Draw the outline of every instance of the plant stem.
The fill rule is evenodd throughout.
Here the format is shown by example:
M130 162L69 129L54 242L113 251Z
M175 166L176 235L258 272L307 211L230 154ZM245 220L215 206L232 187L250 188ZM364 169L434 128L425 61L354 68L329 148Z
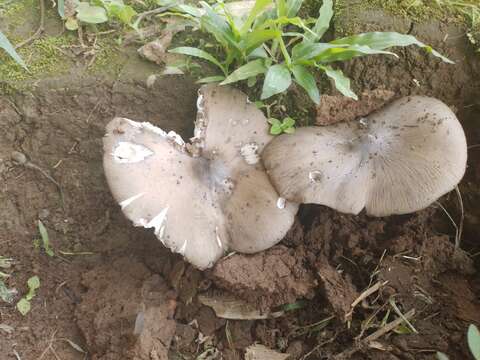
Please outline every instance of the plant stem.
M282 36L280 35L278 38L280 48L285 59L287 66L290 67L291 63L291 59L287 49L283 40Z

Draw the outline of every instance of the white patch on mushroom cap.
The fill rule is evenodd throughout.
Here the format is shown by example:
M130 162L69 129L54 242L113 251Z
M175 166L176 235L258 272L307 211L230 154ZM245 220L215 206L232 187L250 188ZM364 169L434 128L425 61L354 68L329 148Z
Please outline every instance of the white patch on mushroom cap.
M279 209L284 209L286 204L286 199L282 197L279 197L276 204Z
M120 163L134 163L142 161L154 154L150 149L143 145L131 143L132 142L119 142L117 146L113 151L112 155L115 160Z
M247 164L252 165L257 164L260 158L260 157L258 153L258 144L254 143L250 143L243 145L240 150L240 152L244 159Z
M195 135L190 144L185 144L178 134L167 132L149 123L136 123L128 119L116 118L107 125L107 133L104 139L104 165L106 177L114 197L124 205L123 212L136 225L154 229L156 235L170 250L181 252L189 262L201 269L212 266L220 257L230 250L252 253L271 247L282 239L293 223L297 205L289 202L283 210L277 207L278 194L270 182L258 157L267 143L274 137L269 134L265 116L252 104L247 104L245 94L227 86L208 86L200 88L198 104L199 108L195 125ZM120 142L141 144L152 150L153 155L141 162L121 164L115 161L111 155ZM246 153L242 156L240 148L247 143ZM243 124L235 127L224 119L232 119L232 123ZM164 204L169 204L168 217ZM135 198L140 192L146 195ZM246 160L256 165L251 167Z
M188 239L186 239L181 247L178 251L178 253L182 255L183 257L185 254L185 252L187 248Z
M137 194L120 202L119 205L120 205L122 210L124 209L136 200L145 195L145 192L144 192Z
M130 120L130 124L134 123L139 124L140 124L140 127L146 129L163 137L167 137L167 133L165 131L158 127L148 122L137 123L133 121Z
M169 209L168 205L166 208L164 208L161 212L151 219L148 223L143 226L146 228L154 228L154 233L161 238L160 236L159 236L162 230L162 228L167 219L167 214Z

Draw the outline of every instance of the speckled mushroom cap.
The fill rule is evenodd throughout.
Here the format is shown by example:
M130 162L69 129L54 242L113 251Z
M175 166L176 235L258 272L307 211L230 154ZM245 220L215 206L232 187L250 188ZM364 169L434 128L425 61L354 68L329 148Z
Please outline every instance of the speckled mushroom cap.
M154 229L155 235L171 250L182 254L191 263L201 269L211 267L226 251L237 251L251 253L269 248L281 240L293 223L298 206L281 200L271 184L258 155L270 139L267 123L262 113L240 92L228 87L207 86L200 90L195 135L190 144L185 144L179 135L172 132L168 133L148 123L140 123L117 117L109 123L104 141L104 170L112 193L121 206L124 213L135 225Z
M465 173L467 157L467 148L465 134L454 113L441 101L427 97L413 96L398 100L366 118L350 122L322 127L308 127L297 129L296 134L280 136L268 144L262 155L263 162L274 185L282 197L294 202L323 204L342 212L357 214L365 207L368 214L375 216L410 213L423 209L454 188L460 181Z

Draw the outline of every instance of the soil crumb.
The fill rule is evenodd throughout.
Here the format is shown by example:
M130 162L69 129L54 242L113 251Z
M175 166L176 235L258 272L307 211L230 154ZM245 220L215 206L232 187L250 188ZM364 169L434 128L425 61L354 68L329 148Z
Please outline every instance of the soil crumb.
M174 291L169 290L164 280L158 274L153 274L142 264L136 260L125 257L116 260L111 264L102 265L86 273L82 279L82 285L87 288L76 311L77 323L84 335L88 346L93 355L92 360L116 360L120 359L131 360L168 360L168 351L176 329L176 323L173 319L176 306L176 295Z
M317 107L316 124L319 125L328 125L344 121L351 121L357 118L369 115L371 113L380 109L394 99L395 95L393 91L382 89L376 89L371 91L366 91L361 94L358 101L341 95L337 96L323 95L320 99L320 103Z
M333 308L334 312L338 315L340 319L347 320L348 315L350 312L352 303L359 295L351 281L350 278L345 278L334 268L329 264L327 259L321 259L317 264L318 275L321 280L324 293L326 298Z
M300 298L313 298L316 282L314 275L303 266L302 261L295 257L293 251L284 246L277 246L267 251L253 255L236 254L226 258L218 263L211 272L211 277L217 286L233 293L251 303L255 303L263 310L276 306L293 302Z

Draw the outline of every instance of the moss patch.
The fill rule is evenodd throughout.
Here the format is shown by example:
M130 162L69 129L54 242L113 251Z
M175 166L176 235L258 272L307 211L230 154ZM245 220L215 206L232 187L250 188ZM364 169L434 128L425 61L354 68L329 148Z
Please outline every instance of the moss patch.
M5 54L0 55L0 81L16 82L53 74L57 74L65 72L68 68L71 61L66 57L62 53L61 47L67 45L71 45L73 40L71 37L61 36L63 37L53 37L41 38L34 41L29 45L17 51L29 67L27 72L19 65Z

